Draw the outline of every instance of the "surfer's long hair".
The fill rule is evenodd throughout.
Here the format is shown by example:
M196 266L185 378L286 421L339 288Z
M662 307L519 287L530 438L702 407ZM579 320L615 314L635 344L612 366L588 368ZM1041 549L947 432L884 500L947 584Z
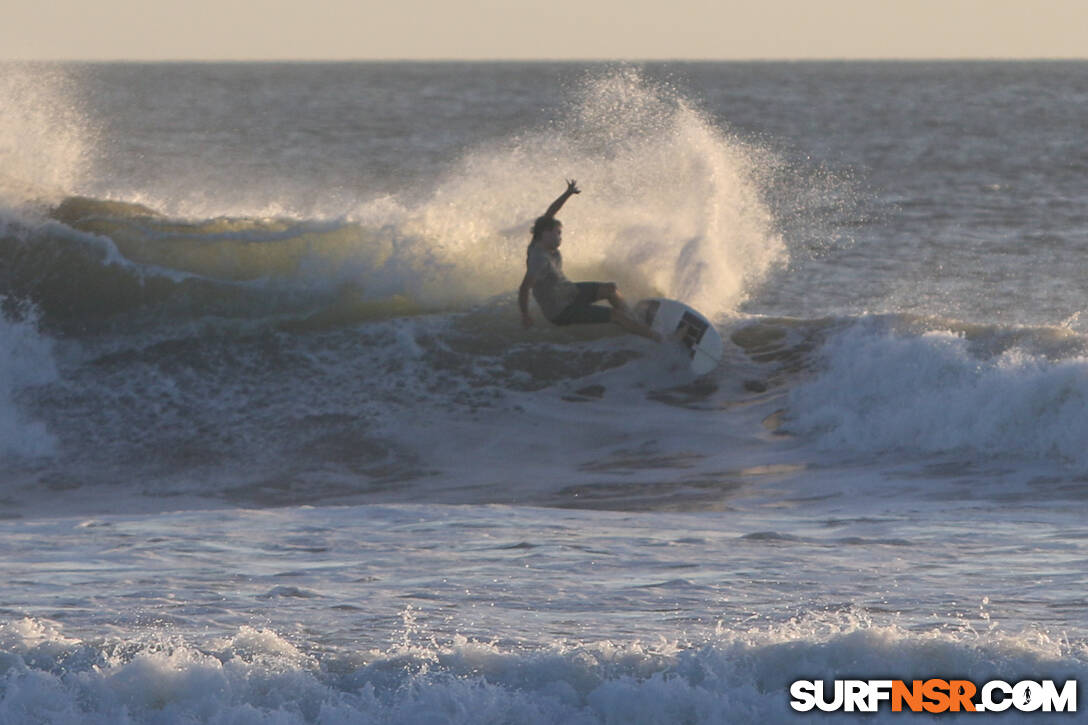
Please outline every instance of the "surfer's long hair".
M545 232L562 226L561 222L553 216L541 216L536 219L532 227L531 236L530 247L538 242L541 235Z

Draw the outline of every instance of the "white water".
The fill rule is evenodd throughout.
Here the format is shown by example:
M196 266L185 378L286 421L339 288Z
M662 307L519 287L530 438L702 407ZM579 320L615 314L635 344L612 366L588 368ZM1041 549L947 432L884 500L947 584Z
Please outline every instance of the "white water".
M831 339L822 350L823 366L818 375L790 393L791 432L817 437L825 449L870 453L905 451L917 454L961 453L971 459L1000 457L1054 461L1080 473L1088 470L1088 449L1083 445L1088 428L1088 360L1079 355L1048 358L1039 343L1077 348L1083 345L1080 337L1062 328L1035 330L1044 339L1034 344L1026 330L1023 343L1003 350L985 349L989 345L1002 345L1002 336L1012 337L1011 331L993 331L973 343L961 332L933 330L919 334L900 334L888 329L884 320L873 318L858 322Z

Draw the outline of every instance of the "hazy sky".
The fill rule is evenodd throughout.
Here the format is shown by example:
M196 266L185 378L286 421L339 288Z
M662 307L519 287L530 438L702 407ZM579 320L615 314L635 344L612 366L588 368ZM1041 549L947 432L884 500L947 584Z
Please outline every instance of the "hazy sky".
M0 26L0 59L641 59L974 58L1088 58L1088 0L261 0L16 0L5 8Z

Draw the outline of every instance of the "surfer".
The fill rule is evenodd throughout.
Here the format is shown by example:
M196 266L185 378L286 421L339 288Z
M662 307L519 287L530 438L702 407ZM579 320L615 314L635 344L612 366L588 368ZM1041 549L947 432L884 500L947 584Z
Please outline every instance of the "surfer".
M562 271L562 259L560 251L562 223L554 217L571 196L581 193L574 180L569 180L566 191L551 204L543 216L537 218L532 228L532 238L527 251L527 271L519 289L518 299L523 325L527 328L534 324L529 311L529 298L530 290L548 321L555 325L592 324L613 323L628 331L659 342L663 339L660 334L635 319L614 282L570 282ZM610 307L593 304L602 300L608 300Z

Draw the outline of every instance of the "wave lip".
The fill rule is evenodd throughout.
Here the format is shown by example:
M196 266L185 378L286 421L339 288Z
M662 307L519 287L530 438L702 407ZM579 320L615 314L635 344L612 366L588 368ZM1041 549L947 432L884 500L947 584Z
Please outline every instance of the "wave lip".
M170 218L142 204L69 196L40 220L31 213L10 213L0 218L0 294L34 303L45 325L77 333L118 319L187 320L216 317L280 320L284 316L304 319L323 310L323 318L354 320L388 316L383 310L418 314L421 307L399 293L399 288L383 289L378 284L388 245L380 232L344 220L316 221L285 219L220 218L185 221Z

